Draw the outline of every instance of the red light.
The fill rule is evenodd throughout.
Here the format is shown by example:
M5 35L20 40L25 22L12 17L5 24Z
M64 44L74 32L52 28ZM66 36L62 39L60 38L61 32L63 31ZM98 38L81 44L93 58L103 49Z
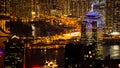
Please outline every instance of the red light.
M26 68L26 64L24 62L23 68Z
M1 58L4 54L2 50L0 50L0 56Z
M36 65L31 68L41 68L37 65Z
M0 54L0 57L4 56L4 54Z

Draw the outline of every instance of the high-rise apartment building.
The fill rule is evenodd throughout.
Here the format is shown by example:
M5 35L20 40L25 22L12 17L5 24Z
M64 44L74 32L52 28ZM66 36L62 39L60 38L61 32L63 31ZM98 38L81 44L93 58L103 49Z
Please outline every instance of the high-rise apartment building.
M112 30L113 28L114 23L120 23L120 1L118 0L106 0L106 26L109 27L107 28Z
M91 3L91 0L70 0L70 12L72 16L78 17L82 17L82 19L84 15L89 11Z
M39 5L40 12L41 14L50 15L59 15L57 16L61 15L60 16L66 13L68 10L66 10L69 4L69 1L67 0L66 1L62 0L46 0L42 1L44 0L40 0L38 1L40 6ZM67 5L67 6L66 7L66 5Z
M89 11L90 6L91 4L91 0L86 1L88 0L1 0L0 3L1 3L0 7L2 7L1 11L3 12L1 13L5 13L7 12L12 16L19 18L22 18L20 17L26 18L26 17L30 18L33 11L35 14L35 16L39 17L40 14L51 15L56 15L61 16L65 15L69 16L69 15L77 17L81 17L84 16L87 11Z
M7 0L0 0L0 15L10 15L8 14L9 12L9 1Z
M14 16L18 18L25 17L30 17L31 9L31 1L29 0L13 0L9 1L10 6L9 4L10 10L11 17L12 16Z

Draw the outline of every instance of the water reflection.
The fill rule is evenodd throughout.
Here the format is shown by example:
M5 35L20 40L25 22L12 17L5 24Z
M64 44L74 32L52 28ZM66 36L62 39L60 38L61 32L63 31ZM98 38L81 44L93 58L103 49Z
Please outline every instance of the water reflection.
M64 49L56 49L58 50L54 49L35 49L37 50L33 49L31 50L27 50L26 53L26 68L33 68L37 66L40 67L44 67L44 68L48 67L51 68L49 67L60 68L64 68L64 54L63 56L64 52Z
M110 59L120 59L120 45L111 45L109 46L103 46L104 50L103 48L104 52L103 50L103 55L104 57L108 55L110 55Z
M116 59L120 59L120 46L118 45L113 45L115 46L111 46L110 50L111 58Z
M64 66L68 67L72 67L73 65L73 68L81 68L79 67L83 68L82 66L83 64L84 68L87 68L92 67L91 65L95 66L94 63L96 62L96 67L98 64L102 65L100 66L102 67L104 63L103 61L101 62L101 60L96 60L94 59L94 55L92 53L94 49L91 45L91 47L88 47L88 49L85 49L82 44L80 44L76 46L72 44L68 47L69 49L70 48L67 54L68 54L67 58L63 56L66 55L67 49L66 51L66 47L64 51L64 48L56 49L47 49L46 47L41 49L26 49L24 50L25 54L24 53L25 57L25 62L26 68L65 68ZM104 60L107 61L109 57L110 54L110 59L116 59L120 59L120 45L109 45L111 46L105 45L107 46L103 46L103 57L108 58ZM116 60L114 61L118 67L119 63L118 65L119 62L116 62ZM11 42L10 44L15 46L15 43L12 44ZM111 65L113 61L113 60L111 60L110 63ZM4 61L1 61L2 60L4 59L0 59L0 60L1 63ZM109 66L109 64L104 64L107 66ZM87 66L87 64L89 64L88 67ZM116 68L115 65L113 66ZM17 51L12 51L15 52ZM107 63L109 62L104 62ZM67 47L67 45L65 46ZM100 63L98 63L99 61ZM21 48L20 49L21 51ZM85 52L86 51L88 52Z

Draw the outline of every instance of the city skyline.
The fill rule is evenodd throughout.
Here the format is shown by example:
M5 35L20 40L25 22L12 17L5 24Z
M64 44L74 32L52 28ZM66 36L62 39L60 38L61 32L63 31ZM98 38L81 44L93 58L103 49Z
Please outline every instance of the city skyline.
M21 66L18 64L21 64L22 68L39 68L41 67L46 68L50 67L54 68L71 68L69 67L76 68L120 68L120 14L120 1L118 0L110 1L112 0L1 0L0 3L0 39L1 43L0 47L2 55L0 57L0 63L1 61L0 67L4 68L9 67L17 67ZM9 64L11 60L11 65L9 65Z
M76 17L81 19L85 17L83 16L90 10L92 2L96 5L94 5L94 10L98 12L101 16L103 20L103 23L105 23L106 29L110 29L110 31L113 27L113 23L117 23L119 24L120 15L119 4L120 6L120 1L118 0L111 1L109 0L102 0L96 1L98 0L89 1L91 0L86 1L80 0L64 0L66 1L62 0L63 1L55 0L43 0L45 1L39 0L40 1L36 0L20 0L22 1L17 0L13 1L14 0L1 0L0 3L1 10L0 11L0 15L3 15L8 16L15 19L16 18L24 19L27 20L27 19L30 20L32 18L36 18L36 17L40 18L41 14L45 15L54 16L67 16ZM35 14L33 13L34 11L35 13Z

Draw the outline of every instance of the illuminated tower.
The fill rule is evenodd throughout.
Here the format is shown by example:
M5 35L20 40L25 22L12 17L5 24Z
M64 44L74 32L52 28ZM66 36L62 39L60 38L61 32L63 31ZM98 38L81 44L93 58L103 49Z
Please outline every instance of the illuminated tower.
M93 42L98 42L98 40L102 40L103 36L102 38L103 33L102 29L103 31L103 25L101 21L100 15L96 12L93 10L93 6L95 5L90 6L92 7L91 11L87 13L85 18L83 19L83 23L81 24L85 27L82 27L83 31L81 32L83 32L82 36L84 36L83 39L84 37L87 41L88 42L95 41Z
M82 25L82 29L81 33L82 31L82 36L81 40L84 41L85 46L84 47L84 51L85 49L84 53L84 57L86 61L90 61L91 62L87 64L92 65L93 65L95 61L94 61L96 58L96 54L98 53L95 52L97 47L101 46L100 42L101 44L103 37L103 24L102 24L100 16L98 12L94 11L93 6L94 8L94 4L92 4L91 7L91 11L90 11L86 14L84 19L81 21L83 21L81 27Z

